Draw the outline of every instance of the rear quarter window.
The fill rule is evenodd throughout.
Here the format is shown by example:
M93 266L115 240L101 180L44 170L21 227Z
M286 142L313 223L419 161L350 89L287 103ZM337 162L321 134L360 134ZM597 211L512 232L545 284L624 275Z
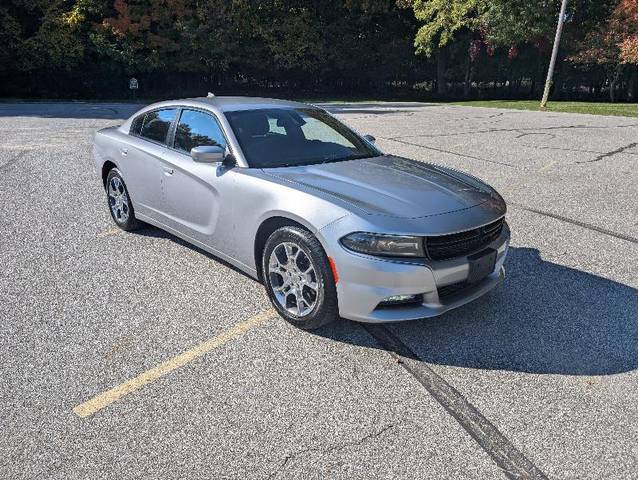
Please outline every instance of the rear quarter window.
M129 134L134 135L140 135L146 114L144 114L135 118L132 123L129 132Z

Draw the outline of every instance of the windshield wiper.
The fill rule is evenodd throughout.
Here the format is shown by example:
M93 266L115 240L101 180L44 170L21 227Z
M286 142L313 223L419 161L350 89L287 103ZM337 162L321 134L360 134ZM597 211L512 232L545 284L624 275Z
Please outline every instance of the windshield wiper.
M364 154L357 154L345 156L338 156L337 154L331 155L323 158L319 163L321 164L340 161L345 161L357 159L370 158L372 155Z
M277 164L279 165L263 165L258 168L275 168L298 167L313 165L317 165L334 162L353 160L358 159L371 158L378 155L371 155L365 154L342 156L338 156L337 154L333 154L319 159L307 160L304 162L296 163L296 162Z
M339 160L343 158L348 158L346 157L339 157L339 155L337 154L332 154L334 155L329 155L325 157L323 157L319 163L321 164L328 163L330 162Z

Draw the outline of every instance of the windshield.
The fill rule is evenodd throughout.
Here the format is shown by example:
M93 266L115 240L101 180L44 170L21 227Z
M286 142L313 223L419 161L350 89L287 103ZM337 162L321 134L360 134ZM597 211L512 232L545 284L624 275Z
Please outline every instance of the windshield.
M379 151L344 125L322 110L310 108L276 108L270 109L243 110L225 113L250 167L261 168L307 165L372 157L382 155Z

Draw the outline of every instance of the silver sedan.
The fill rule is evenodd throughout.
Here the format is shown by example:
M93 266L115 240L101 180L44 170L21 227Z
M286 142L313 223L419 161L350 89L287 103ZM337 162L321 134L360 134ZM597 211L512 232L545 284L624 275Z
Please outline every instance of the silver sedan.
M123 230L135 230L143 221L165 230L209 252L262 282L275 308L288 322L305 329L313 329L340 317L363 322L388 322L435 316L478 298L500 283L504 276L503 263L508 249L510 233L504 218L507 209L499 193L473 176L440 166L383 154L369 135L361 136L322 109L308 104L269 99L215 96L163 102L144 107L121 125L96 132L93 152L114 222Z

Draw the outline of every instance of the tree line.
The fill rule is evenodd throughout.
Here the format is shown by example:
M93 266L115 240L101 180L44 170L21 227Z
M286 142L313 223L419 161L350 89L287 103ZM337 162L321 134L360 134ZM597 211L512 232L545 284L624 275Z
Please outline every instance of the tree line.
M0 7L0 95L7 97L118 98L135 95L145 98L197 95L212 92L307 96L438 98L538 98L542 89L561 0L74 0L5 0ZM638 82L638 0L569 0L552 98L636 101ZM133 76L139 81L139 91L130 91L128 81Z

